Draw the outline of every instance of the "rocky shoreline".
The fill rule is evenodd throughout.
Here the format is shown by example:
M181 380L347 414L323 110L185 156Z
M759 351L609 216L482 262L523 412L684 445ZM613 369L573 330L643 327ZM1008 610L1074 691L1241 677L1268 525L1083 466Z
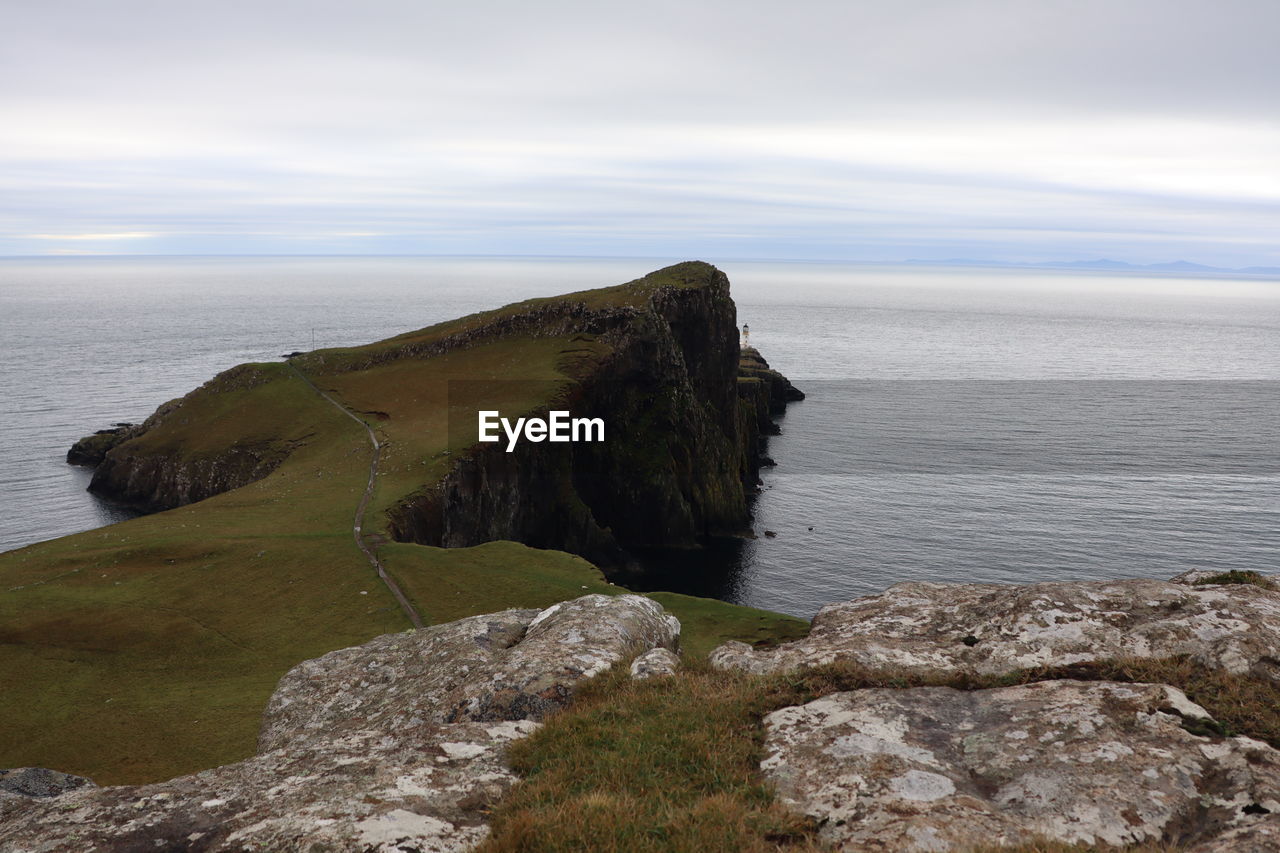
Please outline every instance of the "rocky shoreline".
M1255 583L1204 583L1224 578L1185 576L1170 582L1141 580L1010 585L909 583L823 609L808 637L766 650L729 642L711 654L712 666L748 677L844 666L898 678L973 679L970 685L882 687L838 692L772 712L762 720L764 751L758 770L783 805L806 817L831 849L850 851L962 851L1043 841L1108 846L1160 841L1194 853L1280 850L1280 751L1256 738L1235 734L1174 685L1086 677L1086 666L1116 660L1189 660L1198 669L1271 682L1280 677L1280 592ZM155 785L97 788L84 784L42 796L0 787L0 848L9 851L164 849L201 850L467 850L485 838L488 809L518 781L504 760L506 745L535 731L546 715L570 705L578 685L616 665L658 682L675 668L680 624L648 598L592 595L539 610L507 611L377 639L300 664L283 678L265 714L256 758Z

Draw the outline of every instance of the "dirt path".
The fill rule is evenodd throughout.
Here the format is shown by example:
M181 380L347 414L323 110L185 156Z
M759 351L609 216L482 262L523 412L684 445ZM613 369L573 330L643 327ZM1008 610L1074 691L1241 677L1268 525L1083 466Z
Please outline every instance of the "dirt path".
M294 365L291 360L287 362L292 370L318 394L340 411L360 425L366 432L373 448L368 480L366 487L356 510L353 523L353 536L358 547L400 606L415 628L425 627L422 619L399 587L389 575L372 549L367 545L362 532L364 514L374 489L382 447L371 427L344 405L322 390Z

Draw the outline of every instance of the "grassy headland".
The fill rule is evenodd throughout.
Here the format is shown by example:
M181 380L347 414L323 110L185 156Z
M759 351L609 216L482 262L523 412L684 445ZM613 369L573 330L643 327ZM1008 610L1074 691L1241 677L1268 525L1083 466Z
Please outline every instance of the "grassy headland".
M361 427L314 392L289 365L274 363L235 367L188 395L144 433L112 452L148 475L168 471L173 491L189 487L195 471L213 482L239 466L270 472L251 483L172 510L0 554L0 766L38 765L89 776L101 784L153 781L246 757L254 752L260 712L283 671L302 660L411 626L352 540L352 520L369 473L370 445ZM516 414L536 411L589 379L616 347L616 337L583 333L572 319L593 311L640 313L658 294L712 288L714 269L698 264L674 267L627 285L516 304L360 347L312 352L294 360L295 367L371 425L386 446L364 528L390 573L429 623L512 607L542 606L589 592L620 593L593 565L576 556L503 541L450 550L390 540L386 512L444 477L468 448L447 430L449 380L530 380L494 384L506 396L494 406ZM686 647L703 652L723 639L766 640L796 636L807 627L799 619L661 592L655 596L684 621Z

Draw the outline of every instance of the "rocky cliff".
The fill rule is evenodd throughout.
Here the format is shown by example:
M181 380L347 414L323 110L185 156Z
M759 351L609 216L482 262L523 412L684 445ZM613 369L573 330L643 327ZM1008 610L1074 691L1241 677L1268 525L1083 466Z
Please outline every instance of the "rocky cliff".
M510 340L565 339L559 367L573 380L524 415L565 407L580 417L602 418L608 431L604 443L522 443L510 454L503 445L474 445L456 453L444 474L424 479L386 509L382 524L389 539L456 548L502 539L577 553L605 567L625 563L627 549L638 546L692 547L709 535L742 532L748 525L747 495L757 482L762 437L775 429L770 417L803 395L752 350L739 351L735 308L724 273L707 264L691 262L663 269L627 285L517 304L355 350L317 352L294 359L294 365L319 381L356 375L412 360L422 363ZM109 497L157 510L193 502L263 478L280 464L300 436L229 426L221 400L279 378L278 365L245 365L225 373L180 400L167 404L142 426L82 441L73 452L81 462L101 457L90 488ZM224 421L193 437L190 425L209 411ZM239 419L269 424L272 418L245 407Z
M760 469L762 436L775 430L770 417L804 396L753 351L739 352L735 312L725 275L704 264L685 264L655 273L638 284L664 280L638 305L573 312L570 323L561 311L553 314L555 331L587 335L606 344L609 352L581 380L571 399L561 401L579 415L602 418L610 432L604 444L520 444L512 454L499 446L478 446L466 454L446 477L410 497L389 512L390 532L398 540L455 547L503 538L578 553L605 567L621 563L628 547L691 547L708 535L740 533L749 521L746 499Z
M738 431L747 439L742 443L746 450L741 473L744 482L759 483L758 472L762 466L775 464L764 454L765 436L779 433L779 429L773 418L783 413L788 403L805 399L805 395L784 376L771 368L755 347L743 347L740 355L737 387L740 400Z
M251 428L224 441L217 435L215 424L209 423L207 435L219 439L207 448L169 439L165 427L200 425L212 401L244 393L271 380L278 366L246 364L224 371L188 395L164 403L140 425L123 425L82 438L68 451L68 463L95 467L89 490L109 498L148 511L160 511L196 502L256 481L270 473L287 457L294 444L288 437L267 435Z

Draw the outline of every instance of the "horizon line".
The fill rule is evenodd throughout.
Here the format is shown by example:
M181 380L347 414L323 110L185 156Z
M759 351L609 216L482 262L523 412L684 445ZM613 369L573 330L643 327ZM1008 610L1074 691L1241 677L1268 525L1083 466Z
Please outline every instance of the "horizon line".
M1064 269L1068 271L1088 273L1153 273L1194 276L1198 273L1227 274L1249 276L1280 276L1280 265L1259 264L1242 267L1223 267L1180 259L1144 264L1105 258L1041 261L1005 261L993 259L948 258L944 259L914 258L891 260L807 257L718 256L719 262L757 263L835 264L879 266L1000 268L1005 269ZM649 254L491 253L476 252L414 253L378 253L356 252L312 253L285 252L207 253L172 252L86 253L0 254L0 261L21 260L84 260L189 258L226 259L315 258L442 258L612 260L669 260L680 256ZM1187 264L1201 269L1158 269L1172 264ZM1088 266L1103 263L1116 266ZM698 256L685 260L702 260Z

